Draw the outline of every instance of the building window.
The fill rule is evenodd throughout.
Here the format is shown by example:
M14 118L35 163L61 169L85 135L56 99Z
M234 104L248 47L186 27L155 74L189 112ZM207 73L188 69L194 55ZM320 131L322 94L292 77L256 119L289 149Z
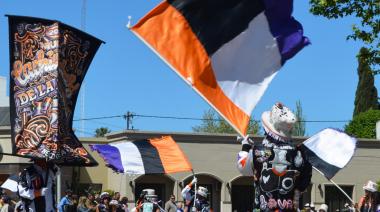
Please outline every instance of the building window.
M237 212L243 211L241 212L249 211L253 211L254 199L254 186L252 185L232 185L231 194L232 207L232 211L239 211Z
M336 186L332 185L325 185L325 202L328 206L329 207L329 211L338 211L336 210L342 211L343 208L344 210L344 204L346 203L350 203L350 201ZM340 186L352 199L353 189L354 187L349 185L343 185L345 186Z
M102 190L102 184L83 183L80 183L78 186L78 194L81 195L86 195L90 192L94 194L94 193L98 193L100 194Z

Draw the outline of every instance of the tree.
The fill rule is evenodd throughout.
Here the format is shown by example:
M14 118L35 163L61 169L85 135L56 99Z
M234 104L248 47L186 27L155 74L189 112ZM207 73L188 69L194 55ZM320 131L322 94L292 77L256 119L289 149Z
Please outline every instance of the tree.
M99 127L101 128L97 128L95 131L95 137L104 137L105 135L106 134L111 132L111 130L106 127Z
M380 51L379 53L380 43L379 35L380 31L380 8L378 0L309 0L311 7L310 11L315 15L323 16L329 19L335 19L344 17L349 16L354 16L360 20L360 26L354 24L352 28L352 34L348 35L346 39L360 40L363 41L369 50L366 56L370 65L378 68L380 64ZM373 72L376 74L380 73L379 70Z
M219 133L228 133L232 134L237 132L229 125L227 121L226 121L212 109L208 109L210 110L205 111L203 115L203 119L201 125L199 126L192 127L193 131L196 132ZM258 134L260 129L258 122L252 119L251 118L249 125L247 133L250 134Z
M380 106L378 100L378 95L377 90L374 84L374 77L368 62L365 55L368 53L368 49L362 47L358 55L358 70L359 79L356 92L355 99L355 106L353 116L355 116L362 112L364 112L370 109L380 109Z
M372 110L372 109L365 112L363 112L355 116L354 116L353 120L350 121L349 124L345 126L345 132L349 134L354 136L358 138L376 138L376 122L380 120L380 110Z
M305 134L306 127L305 120L305 116L303 114L302 106L300 101L299 99L296 103L296 111L294 112L296 116L297 120L296 124L294 126L292 133L293 136L304 136Z

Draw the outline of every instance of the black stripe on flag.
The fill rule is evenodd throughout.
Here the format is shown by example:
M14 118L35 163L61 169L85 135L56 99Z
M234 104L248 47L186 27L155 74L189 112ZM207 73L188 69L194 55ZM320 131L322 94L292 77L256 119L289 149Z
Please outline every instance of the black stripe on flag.
M141 155L144 167L145 173L165 173L165 171L163 165L159 156L158 150L147 140L140 140L138 141L133 141L133 143L138 149Z
M316 154L305 146L306 145L301 145L301 148L305 156L307 161L314 167L316 168L324 174L327 179L331 179L340 169L340 168L329 163L328 163L321 158Z
M259 14L264 11L264 3L260 0L186 0L188 1L180 0L168 0L168 2L184 16L191 27L193 32L198 38L204 47L210 57L214 53L224 44L230 41L242 32L247 29L250 22L254 18Z

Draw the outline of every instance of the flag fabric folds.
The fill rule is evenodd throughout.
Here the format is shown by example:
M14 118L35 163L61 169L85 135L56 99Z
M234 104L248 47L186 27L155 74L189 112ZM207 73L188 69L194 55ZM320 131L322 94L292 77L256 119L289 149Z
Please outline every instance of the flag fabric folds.
M264 93L269 84L283 64L310 42L303 35L302 25L291 16L293 0L278 1L274 0L194 0L190 1L176 0L168 0L161 3L138 22L131 30L156 53L186 82L194 89L212 106L241 134L245 136L252 111Z
M90 145L91 149L98 152L105 161L108 167L119 173L138 174L154 174L161 173L166 174L187 171L191 171L192 167L186 156L177 144L170 136L163 136L165 137L146 140L128 141L118 143L114 143L102 145Z
M89 155L72 130L72 122L77 98L81 84L93 58L102 41L90 35L58 21L37 18L18 16L8 16L9 20L10 73L10 107L13 149L13 154L20 156L34 158L42 158L60 165L87 166L97 165L96 161Z
M8 178L0 187L4 189L7 189L13 192L17 192L18 190L17 185L18 187L18 176L16 175L12 175L8 177Z
M327 179L331 179L337 172L346 166L353 156L356 148L356 139L350 136L339 130L328 128L323 130L315 135L311 137L302 143L301 147L304 151L306 159L308 160L310 164L324 174Z

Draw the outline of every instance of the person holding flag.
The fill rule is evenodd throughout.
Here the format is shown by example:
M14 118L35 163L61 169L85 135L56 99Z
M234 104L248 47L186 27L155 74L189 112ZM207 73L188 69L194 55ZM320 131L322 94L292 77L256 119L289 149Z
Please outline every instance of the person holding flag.
M242 151L239 152L237 165L240 172L244 175L254 177L255 195L254 207L256 210L267 211L279 210L284 211L296 211L299 207L299 199L302 192L307 188L310 183L313 168L333 184L352 202L351 197L331 179L339 171L347 165L354 155L356 147L356 139L350 136L338 129L327 128L312 136L299 145L295 145L292 141L292 129L297 120L291 110L280 103L277 103L273 106L271 111L267 111L262 114L262 122L265 133L265 139L260 143L255 143L247 137L240 139L242 143Z
M247 137L242 139L242 150L238 155L238 168L242 175L254 177L255 196L254 205L254 209L258 211L296 211L299 207L299 199L302 192L306 190L311 180L312 172L312 167L304 157L303 151L297 146L292 141L291 135L293 126L297 121L295 116L290 109L279 103L277 103L273 106L271 111L267 111L262 114L262 121L265 134L264 140L260 143L255 143Z
M210 206L207 199L208 195L208 191L207 188L200 186L196 189L197 178L195 176L192 181L187 185L185 187L182 191L182 195L185 202L185 212L191 212L189 211L200 212L209 212L210 210Z
M51 163L47 163L44 159L34 159L34 164L24 169L19 175L18 190L18 194L21 199L23 207L26 212L52 212L56 211L55 196L55 183L56 175L58 170L57 166Z

